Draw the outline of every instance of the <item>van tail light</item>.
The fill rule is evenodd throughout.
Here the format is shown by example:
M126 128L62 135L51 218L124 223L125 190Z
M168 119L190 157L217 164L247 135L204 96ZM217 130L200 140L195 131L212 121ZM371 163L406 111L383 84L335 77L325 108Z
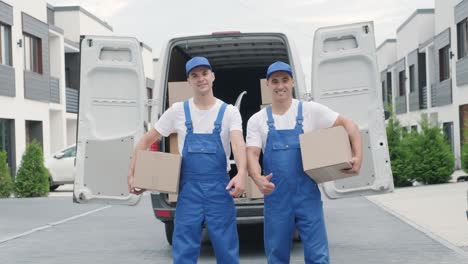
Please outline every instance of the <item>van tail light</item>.
M155 210L155 212L156 216L161 217L167 217L167 218L171 217L171 212L168 210Z
M153 151L158 151L158 143L159 145L158 141L155 141L152 145L151 143L150 150Z

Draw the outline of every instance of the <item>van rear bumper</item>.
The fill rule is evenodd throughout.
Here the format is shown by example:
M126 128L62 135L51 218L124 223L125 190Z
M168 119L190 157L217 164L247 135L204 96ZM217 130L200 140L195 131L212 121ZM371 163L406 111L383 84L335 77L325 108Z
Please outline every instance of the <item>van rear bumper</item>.
M243 198L243 201L239 203L236 203L237 223L240 225L244 225L259 224L263 223L264 209L263 203L263 199L249 199ZM154 216L159 220L163 222L170 222L174 220L176 204L167 202L166 198L167 194L151 193L151 198Z

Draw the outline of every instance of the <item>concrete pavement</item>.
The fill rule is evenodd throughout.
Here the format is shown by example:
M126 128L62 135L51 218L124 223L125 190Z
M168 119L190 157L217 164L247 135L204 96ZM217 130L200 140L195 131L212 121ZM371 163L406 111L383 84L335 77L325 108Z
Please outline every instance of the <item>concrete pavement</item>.
M468 249L468 223L466 215L468 182L462 182L460 183L450 183L446 184L399 188L392 193L383 195L369 196L368 199L414 227L432 236L436 239L442 239L457 247Z

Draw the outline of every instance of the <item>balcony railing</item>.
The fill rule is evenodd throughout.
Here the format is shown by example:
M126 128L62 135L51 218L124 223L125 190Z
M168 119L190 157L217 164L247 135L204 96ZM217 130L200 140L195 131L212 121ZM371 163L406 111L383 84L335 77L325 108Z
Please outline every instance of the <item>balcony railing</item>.
M66 87L66 111L69 113L77 113L78 111L78 90L76 89Z

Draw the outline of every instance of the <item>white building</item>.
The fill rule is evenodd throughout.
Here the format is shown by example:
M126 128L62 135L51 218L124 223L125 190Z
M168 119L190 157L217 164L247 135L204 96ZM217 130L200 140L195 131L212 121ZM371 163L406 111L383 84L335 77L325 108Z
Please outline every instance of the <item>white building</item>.
M462 136L468 132L468 5L468 0L435 0L435 9L417 9L397 30L397 39L389 39L383 42L377 49L377 54L381 76L383 98L384 103L391 103L398 120L408 129L418 129L418 123L423 115L427 115L431 123L440 125L452 146L456 161L456 168L460 168L460 158L461 144L468 140Z
M108 24L81 7L77 6L55 7L48 4L46 0L0 0L0 148L8 152L8 162L13 174L17 169L27 144L34 139L39 140L46 156L74 143L76 139L78 96L80 86L79 69L79 43L81 35L113 35L113 28ZM153 74L152 50L146 45L142 44L142 53L149 92L154 87Z

